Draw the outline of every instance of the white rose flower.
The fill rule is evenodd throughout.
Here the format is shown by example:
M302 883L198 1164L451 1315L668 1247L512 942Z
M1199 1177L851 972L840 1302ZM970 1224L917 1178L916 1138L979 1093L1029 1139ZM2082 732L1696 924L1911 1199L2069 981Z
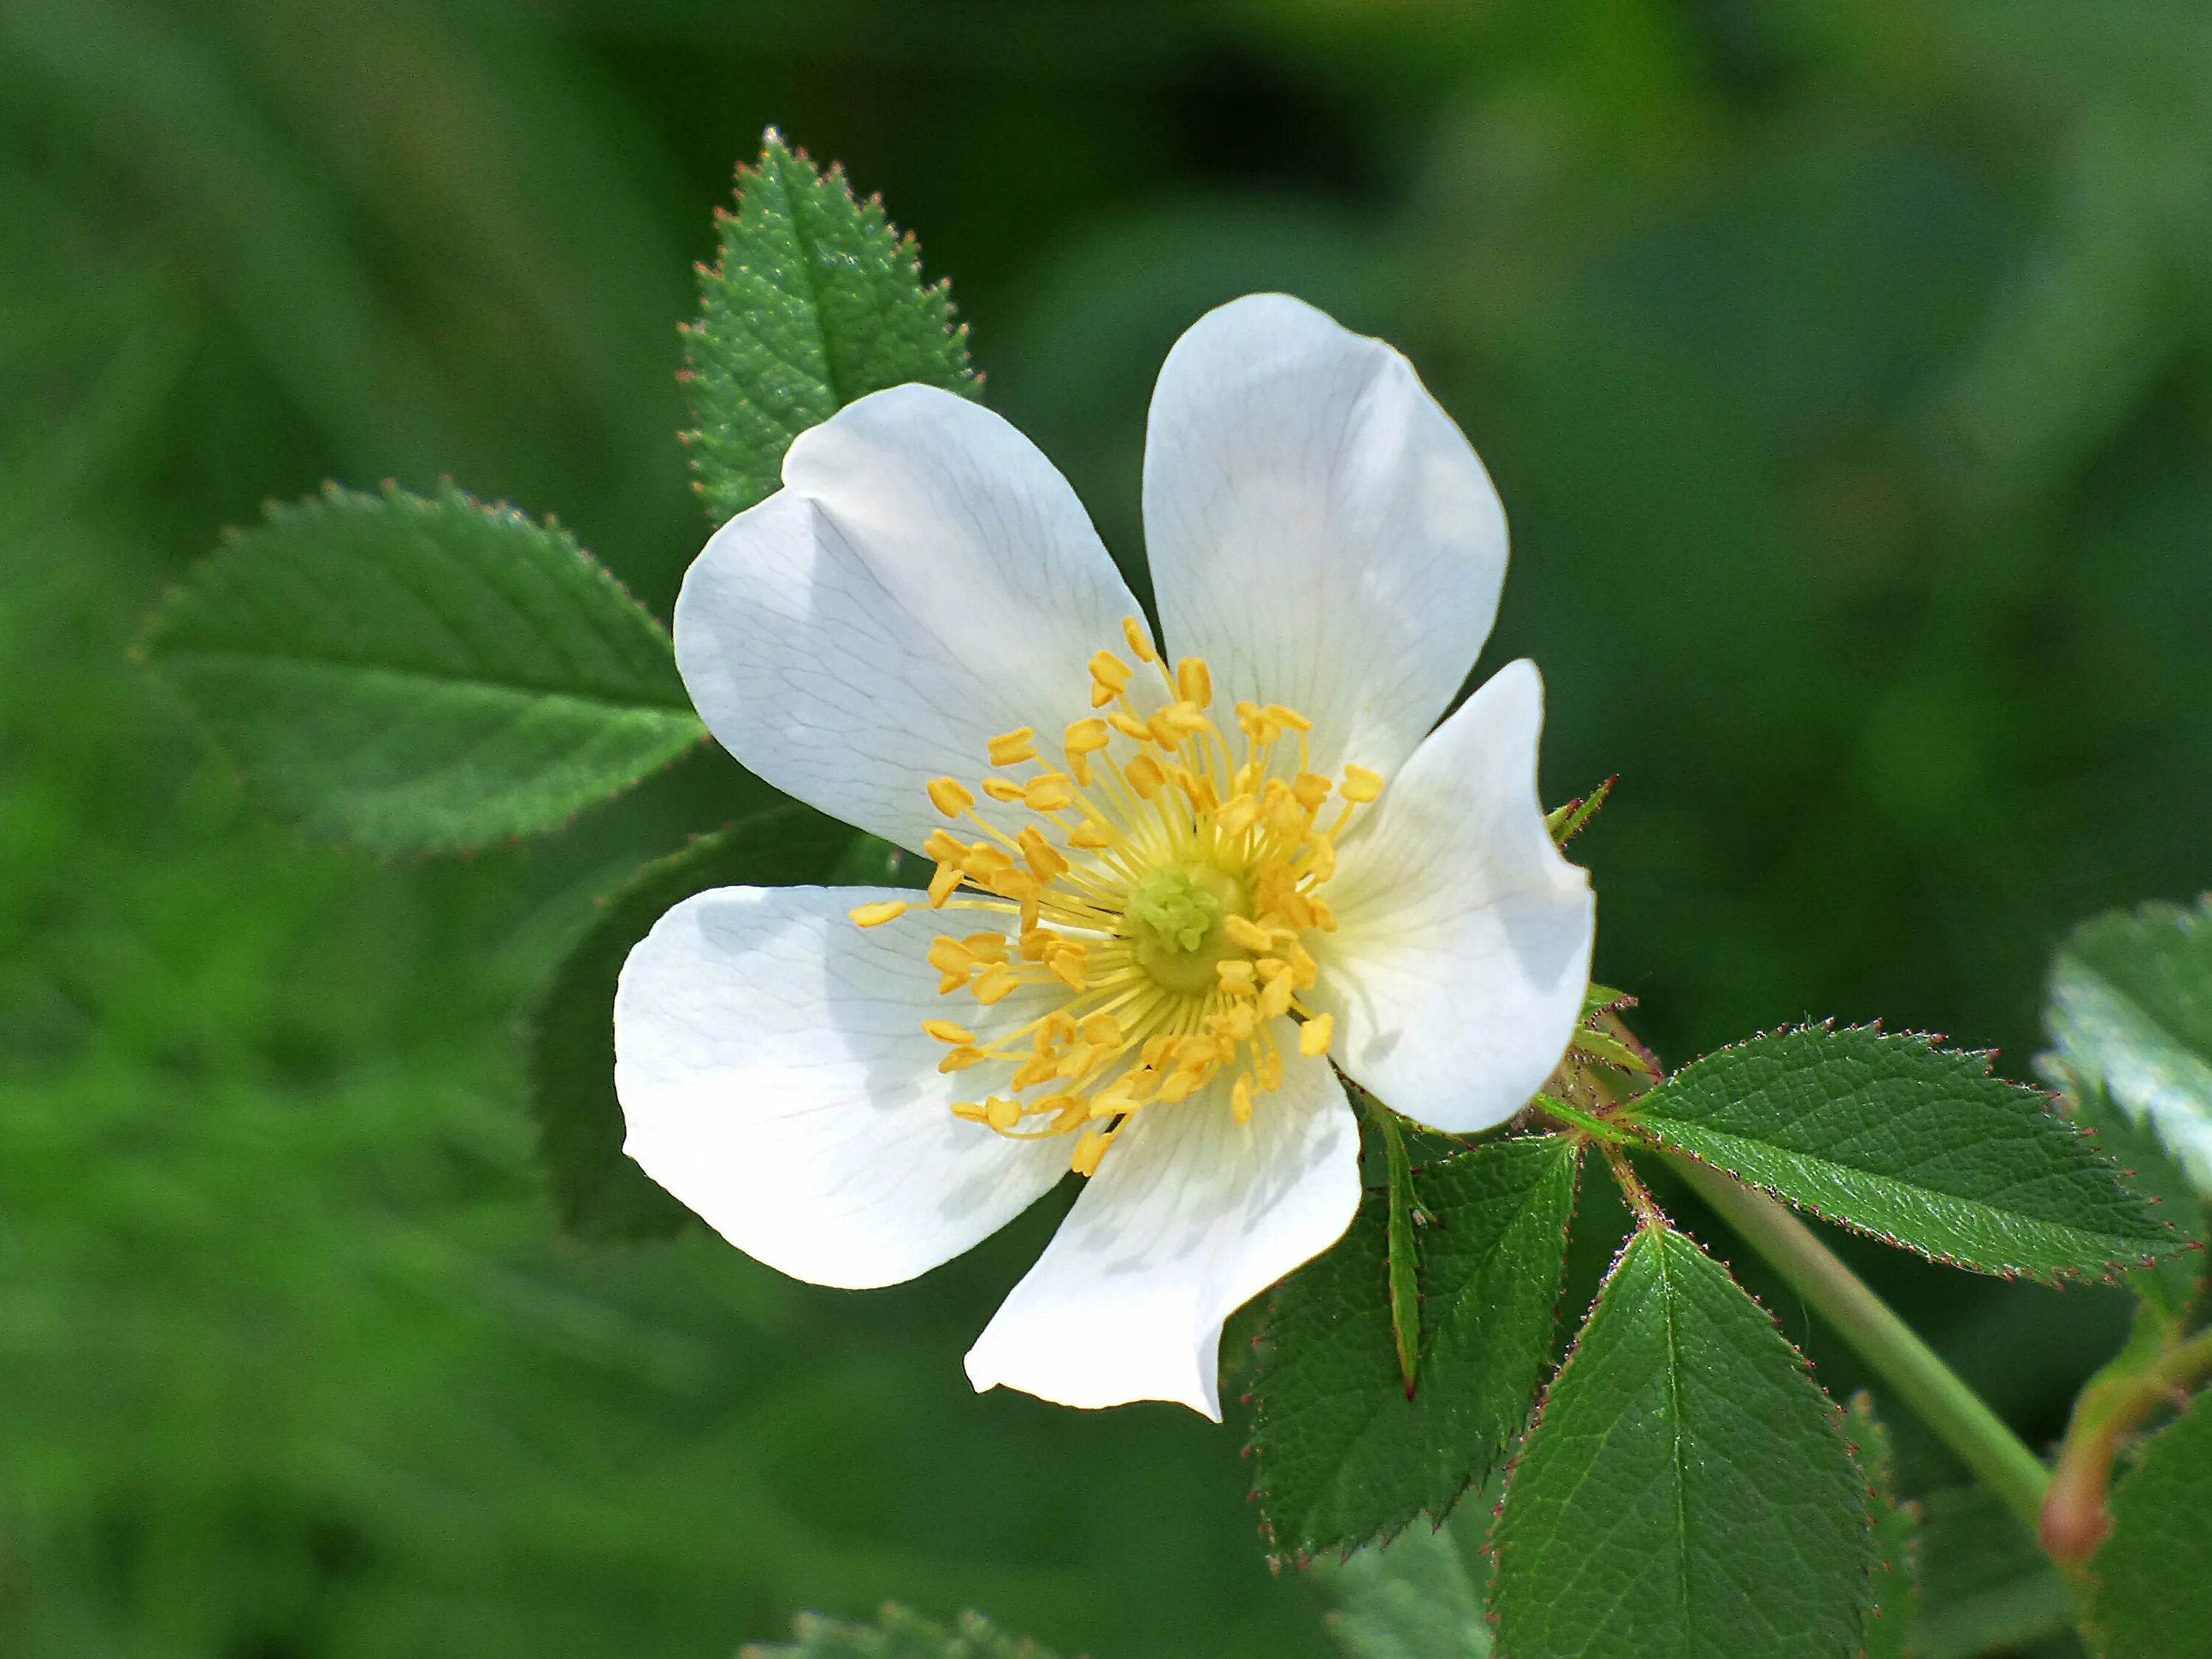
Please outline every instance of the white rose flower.
M780 492L722 526L690 570L674 615L678 663L708 727L752 772L817 808L937 861L930 890L717 889L676 905L629 955L616 1002L616 1077L633 1158L741 1250L797 1279L851 1288L904 1281L970 1248L1075 1170L1087 1182L1054 1238L968 1353L969 1377L1078 1407L1174 1400L1218 1419L1218 1346L1229 1313L1340 1237L1359 1203L1358 1125L1334 1066L1409 1117L1449 1133L1487 1129L1518 1110L1563 1054L1587 986L1594 900L1546 832L1535 778L1542 689L1531 663L1505 666L1439 726L1493 619L1508 553L1504 515L1480 459L1401 355L1287 296L1256 295L1203 317L1170 352L1150 406L1142 505L1164 653L1066 482L1006 420L944 391L909 385L860 398L791 446Z

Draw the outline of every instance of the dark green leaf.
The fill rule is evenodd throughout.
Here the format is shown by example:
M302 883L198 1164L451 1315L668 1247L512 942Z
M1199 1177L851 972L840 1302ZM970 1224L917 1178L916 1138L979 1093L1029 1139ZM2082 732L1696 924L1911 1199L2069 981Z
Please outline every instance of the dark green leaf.
M697 487L718 525L778 489L783 454L798 434L867 393L908 382L924 382L973 396L978 383L969 364L965 326L955 326L946 283L922 284L915 242L890 225L879 200L856 201L839 167L823 172L770 129L756 168L740 168L738 212L719 214L720 263L702 271L702 317L686 329L687 380L696 429L685 434Z
M667 634L563 529L474 502L448 484L428 500L388 487L379 495L331 489L299 505L273 507L265 525L234 536L154 617L143 650L237 767L247 785L280 816L313 836L392 852L462 848L555 827L672 760L703 736L677 672Z
M1577 1154L1562 1138L1535 1138L1489 1143L1414 1171L1414 1196L1435 1222L1420 1232L1423 1344L1415 1395L1407 1398L1391 1324L1385 1195L1370 1193L1343 1242L1285 1281L1275 1295L1256 1392L1255 1485L1275 1552L1281 1557L1315 1555L1395 1534L1422 1510L1441 1520L1470 1484L1482 1480L1522 1425L1553 1346L1553 1322L1576 1182Z
M795 1623L795 1643L787 1645L750 1645L740 1650L739 1659L1054 1659L1051 1654L1031 1641L1006 1637L977 1613L963 1613L949 1630L900 1607L886 1606L876 1624L866 1626L803 1615Z
M1960 1659L2016 1650L2065 1631L2072 1622L2074 1607L2065 1583L2031 1534L2000 1501L1980 1486L1960 1486L1932 1492L1922 1500L1918 1550L1921 1587L1912 1631L1912 1659Z
M1337 1567L1321 1570L1336 1608L1326 1619L1328 1630L1348 1659L1489 1659L1494 1648L1480 1594L1483 1575L1474 1544L1462 1540L1454 1522L1435 1528L1411 1527L1393 1541L1362 1548ZM1480 1523L1464 1522L1470 1538L1480 1540Z
M1871 1601L1863 1630L1863 1659L1906 1659L1916 1603L1917 1512L1914 1506L1899 1502L1895 1491L1888 1433L1874 1413L1871 1399L1863 1390L1854 1396L1846 1410L1845 1430L1866 1480L1872 1548Z
M1415 1204L1412 1170L1403 1133L1394 1114L1379 1106L1376 1113L1386 1149L1387 1178L1386 1237L1390 1315L1394 1337L1406 1393L1410 1398L1416 1390L1421 1338L1421 1320L1419 1262L1413 1218Z
M2099 1147L2130 1175L2135 1186L2159 1200L2160 1217L2200 1246L2206 1239L2206 1206L2187 1172L2160 1141L2148 1118L2133 1115L2113 1101L2100 1079L2080 1075L2065 1061L2046 1054L2047 1070L2062 1088L2072 1119L2095 1133ZM2205 1288L2206 1255L2202 1249L2163 1255L2149 1267L2129 1273L2128 1283L2154 1308L2162 1322L2175 1328L2188 1322Z
M1636 1102L1625 1118L1662 1145L1689 1154L1824 1217L1954 1265L1984 1272L2051 1279L2068 1274L2106 1276L2115 1266L2137 1266L2182 1243L2142 1198L2118 1184L2116 1168L2035 1091L1990 1075L1986 1055L1941 1049L1923 1036L1817 1026L1761 1036L1697 1060Z
M2081 1076L2096 1079L2130 1120L2148 1124L2189 1176L2198 1195L2212 1197L2212 897L2190 909L2160 902L2099 916L2076 929L2054 961L2045 1022L2061 1057Z
M555 971L532 1018L528 1058L532 1109L538 1127L540 1149L563 1228L576 1237L597 1240L641 1239L672 1236L690 1223L691 1213L623 1156L624 1121L613 1085L612 1008L619 973L629 950L675 902L708 888L736 884L769 885L830 881L857 844L879 860L881 843L794 802L770 807L645 867L602 903L590 927Z
M2195 1396L2188 1410L2144 1443L2137 1465L2117 1482L2109 1500L2113 1529L2090 1565L2094 1583L2088 1626L2100 1659L2177 1659L2212 1651L2212 1390Z
M1663 1224L1642 1231L1625 1248L1547 1397L1510 1475L1493 1540L1495 1569L1490 1594L1501 1650L1517 1659L1836 1659L1857 1653L1869 1562L1864 1483L1839 1430L1838 1415L1767 1314L1689 1239Z

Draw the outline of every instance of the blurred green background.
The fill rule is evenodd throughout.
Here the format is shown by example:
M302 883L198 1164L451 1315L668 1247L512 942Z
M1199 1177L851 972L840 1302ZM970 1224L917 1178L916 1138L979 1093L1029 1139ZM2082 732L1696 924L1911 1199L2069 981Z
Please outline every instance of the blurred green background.
M1160 354L1204 307L1254 288L1288 288L1405 348L1483 451L1513 516L1516 558L1489 666L1529 652L1548 678L1547 796L1621 773L1616 799L1578 846L1601 895L1598 973L1644 998L1638 1026L1672 1059L1808 1013L1937 1029L2027 1067L2045 957L2068 923L2102 906L2196 891L2212 869L2212 14L2197 0L1281 0L1274 4L813 0L0 0L0 1653L263 1659L721 1656L801 1607L981 1607L1072 1654L1318 1656L1311 1588L1265 1567L1236 1435L1165 1407L1086 1415L966 1389L958 1356L1051 1224L1042 1212L915 1287L854 1296L787 1283L711 1241L594 1253L556 1239L519 1091L518 1018L596 890L744 804L736 769L706 752L563 837L451 863L382 865L301 845L262 820L125 653L142 615L224 526L322 481L459 482L564 520L662 614L706 526L684 484L675 338L731 168L771 121L886 198L971 322L990 397L1069 471L1118 554L1133 559L1142 410ZM2049 1437L2124 1317L2113 1292L2002 1286L1861 1251L1865 1265L2031 1437ZM1837 1389L1858 1375L1786 1293L1769 1298ZM1613 1212L1590 1185L1577 1257L1601 1265ZM1952 1477L1901 1419L1909 1483Z

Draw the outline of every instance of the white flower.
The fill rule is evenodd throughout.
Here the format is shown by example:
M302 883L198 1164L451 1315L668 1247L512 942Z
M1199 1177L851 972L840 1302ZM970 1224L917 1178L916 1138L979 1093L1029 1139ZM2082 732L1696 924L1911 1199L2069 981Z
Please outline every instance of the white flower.
M1585 993L1594 909L1586 877L1554 849L1535 789L1541 684L1526 660L1504 667L1436 729L1492 623L1507 556L1504 512L1477 455L1398 354L1286 296L1252 295L1206 315L1169 354L1151 405L1142 502L1165 659L1071 488L1004 419L945 392L909 385L860 398L792 445L781 491L721 528L689 572L674 617L679 667L709 729L749 769L793 797L939 862L927 898L911 890L719 889L678 904L630 954L616 1003L617 1078L632 1158L742 1250L798 1279L854 1288L906 1280L973 1246L1076 1169L1090 1179L1054 1239L969 1352L969 1376L1078 1407L1176 1400L1218 1419L1217 1346L1228 1314L1341 1236L1359 1202L1357 1121L1331 1062L1403 1114L1449 1133L1492 1127L1520 1109L1562 1055Z

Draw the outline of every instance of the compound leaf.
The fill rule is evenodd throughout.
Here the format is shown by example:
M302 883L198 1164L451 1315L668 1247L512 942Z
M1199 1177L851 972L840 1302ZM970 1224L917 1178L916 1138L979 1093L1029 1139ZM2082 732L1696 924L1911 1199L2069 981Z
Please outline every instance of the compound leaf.
M1394 1334L1387 1240L1387 1195L1370 1192L1344 1241L1278 1288L1266 1332L1267 1348L1255 1386L1255 1486L1276 1554L1297 1559L1393 1535L1422 1510L1441 1521L1468 1486L1483 1480L1522 1424L1553 1346L1553 1322L1576 1185L1577 1153L1563 1138L1540 1137L1488 1143L1413 1171L1414 1197L1433 1223L1419 1233L1422 1346L1414 1393L1407 1398Z
M1837 1659L1858 1654L1869 1554L1864 1480L1839 1430L1838 1415L1765 1311L1685 1236L1660 1223L1639 1231L1619 1256L1569 1357L1554 1379L1510 1477L1492 1539L1495 1564L1490 1596L1501 1651L1519 1659Z
M701 271L702 315L685 329L688 386L696 428L685 434L697 488L718 525L777 490L784 453L798 434L867 393L908 382L923 382L973 396L979 384L969 363L965 325L955 325L946 283L923 284L915 243L890 224L879 199L856 200L838 166L823 172L770 129L756 167L740 169L738 211L719 213L720 261Z
M2137 1465L2116 1484L2110 1500L2113 1529L2090 1565L2094 1585L2088 1626L2100 1659L2169 1659L2204 1652L2212 1626L2212 1542L2208 1542L2208 1517L2212 1517L2212 1390L2197 1395L2185 1413L2145 1442Z
M1942 1049L1920 1035L1888 1035L1871 1027L1811 1027L1757 1037L1694 1062L1636 1102L1629 1121L1660 1145L1688 1154L1826 1218L1961 1267L2050 1279L2069 1274L2103 1277L2184 1245L2142 1198L2118 1184L2116 1169L2075 1127L2049 1110L2040 1092L1990 1074L1986 1055Z
M561 527L476 502L448 484L427 499L390 487L375 495L330 488L320 496L271 509L265 524L235 535L155 615L141 649L269 807L310 836L388 852L459 849L555 827L672 760L704 736L677 672L667 633Z

